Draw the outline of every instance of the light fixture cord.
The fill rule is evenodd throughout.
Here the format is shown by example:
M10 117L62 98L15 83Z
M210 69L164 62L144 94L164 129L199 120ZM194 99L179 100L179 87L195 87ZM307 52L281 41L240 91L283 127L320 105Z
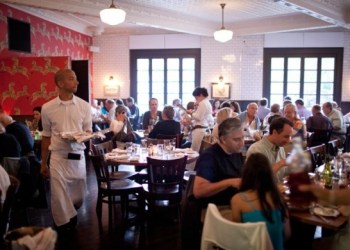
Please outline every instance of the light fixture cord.
M225 29L224 24L224 8L226 4L224 3L219 4L221 5L222 11L222 28L220 29Z

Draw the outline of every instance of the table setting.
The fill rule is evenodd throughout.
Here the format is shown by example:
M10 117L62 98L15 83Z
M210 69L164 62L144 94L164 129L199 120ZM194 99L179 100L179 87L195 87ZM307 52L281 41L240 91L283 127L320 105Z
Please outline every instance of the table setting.
M190 148L180 149L182 148L175 148L175 146L171 144L167 144L167 140L163 140L166 142L164 144L150 145L147 147L143 147L142 145L133 143L125 143L125 149L118 148L114 149L110 152L105 154L106 160L112 161L116 161L124 164L129 162L130 163L136 163L146 165L147 163L146 157L149 157L157 159L169 160L174 159L180 158L186 156L188 157L188 161L192 161L198 158L199 154L198 152L194 151Z

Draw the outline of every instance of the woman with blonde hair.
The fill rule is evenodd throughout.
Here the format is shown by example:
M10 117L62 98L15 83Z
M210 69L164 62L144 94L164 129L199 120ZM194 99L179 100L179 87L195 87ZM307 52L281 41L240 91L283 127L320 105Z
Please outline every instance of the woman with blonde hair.
M231 108L225 107L226 108L221 108L218 112L216 118L216 123L213 128L212 135L217 141L219 139L218 132L218 128L221 123L228 118L232 117L233 118L237 117L238 114L234 112L233 112Z

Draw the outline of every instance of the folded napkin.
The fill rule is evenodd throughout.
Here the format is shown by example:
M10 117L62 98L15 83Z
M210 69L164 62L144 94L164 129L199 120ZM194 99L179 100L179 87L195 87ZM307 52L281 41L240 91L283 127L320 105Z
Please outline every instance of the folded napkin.
M186 150L187 149L177 148L173 151L176 153L184 153Z
M350 152L346 152L341 155L341 156L345 158L350 158Z
M130 157L130 159L129 160L133 162L135 162L139 161L139 157L137 156L133 156L135 157Z
M186 148L184 152L187 154L194 154L197 152L191 149L193 148Z
M116 155L112 156L112 159L123 160L130 158L129 157L129 156L125 154L120 154L122 155Z
M127 150L122 150L124 149L115 148L117 149L113 149L112 152L119 153L127 153Z
M22 237L15 241L14 240L11 242L11 246L13 250L19 249L23 249L23 246L30 250L53 250L55 247L55 245L57 237L57 233L49 227L42 230L33 236L27 235Z

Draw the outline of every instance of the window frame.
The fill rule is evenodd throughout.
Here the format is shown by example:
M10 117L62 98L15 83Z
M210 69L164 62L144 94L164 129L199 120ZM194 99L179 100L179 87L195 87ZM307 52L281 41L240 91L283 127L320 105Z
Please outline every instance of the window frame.
M304 67L304 57L317 57L318 59L324 57L334 57L335 59L334 81L333 90L333 97L334 101L340 103L341 99L342 87L343 61L344 48L264 48L263 85L263 96L270 98L271 92L270 86L271 82L271 57L284 57L285 66L289 57L302 57L302 70ZM284 72L283 87L284 97L287 90L287 81L286 77L287 75L286 71L289 70L284 66ZM316 103L323 105L320 103L320 76L318 79L317 84ZM300 80L301 88L300 96L302 99L304 95L303 91L304 87L304 72L305 71L301 70L301 82ZM319 67L317 73L319 75L321 71L320 71Z
M157 58L162 58L166 60L170 58L177 58L181 59L191 57L195 59L195 87L200 86L201 66L201 49L148 49L142 50L137 49L133 50L130 50L130 96L134 97L136 102L138 102L137 97L137 59L147 59L151 60ZM167 66L165 63L164 74L164 100L167 100ZM182 88L183 80L180 74L180 78L179 80L180 84L180 88L179 93L181 99L182 93ZM151 68L149 72L150 76L150 90L152 90L152 79ZM152 96L151 92L149 93L149 100ZM179 70L182 71L182 63Z

